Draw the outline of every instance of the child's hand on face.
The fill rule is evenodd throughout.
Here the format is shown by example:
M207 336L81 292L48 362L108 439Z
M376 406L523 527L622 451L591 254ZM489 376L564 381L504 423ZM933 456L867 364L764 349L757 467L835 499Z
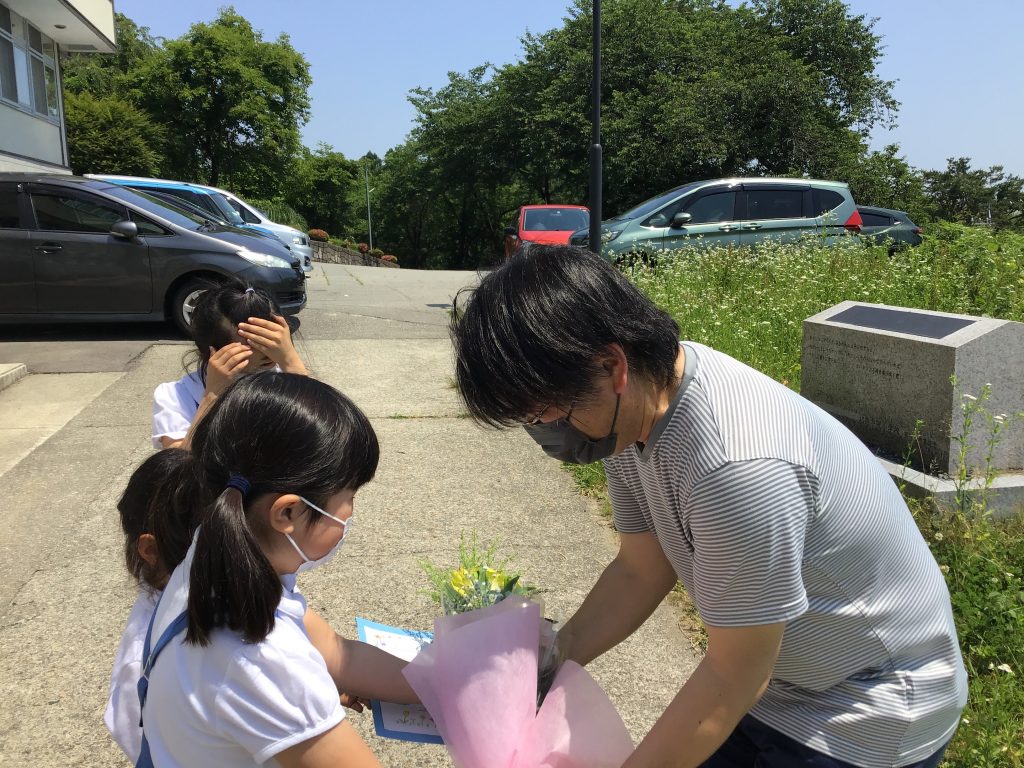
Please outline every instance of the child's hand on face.
M212 350L206 373L206 392L219 396L236 377L245 370L254 351L244 344L238 342L234 342L224 346L217 350Z
M289 326L283 317L275 315L272 321L250 316L247 322L239 323L238 334L246 340L253 349L261 353L271 360L285 372L303 374L308 373L293 345Z

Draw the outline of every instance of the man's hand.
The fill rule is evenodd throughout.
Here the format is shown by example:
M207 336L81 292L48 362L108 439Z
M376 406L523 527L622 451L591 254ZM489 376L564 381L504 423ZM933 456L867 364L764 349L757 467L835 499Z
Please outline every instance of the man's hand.
M239 342L233 342L222 347L218 350L211 350L211 354L206 371L206 392L216 396L220 395L236 377L244 371L253 353L249 347Z
M290 330L286 320L280 316L275 316L272 321L250 316L247 322L239 323L239 335L248 341L252 348L262 353L276 364L285 372L305 375L308 373L292 342Z

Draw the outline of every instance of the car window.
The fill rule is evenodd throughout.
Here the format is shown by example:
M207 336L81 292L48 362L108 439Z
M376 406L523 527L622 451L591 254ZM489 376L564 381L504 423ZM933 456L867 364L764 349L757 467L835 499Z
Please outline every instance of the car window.
M684 210L692 215L689 224L721 222L733 220L735 207L736 191L724 191L703 196L697 199Z
M125 218L123 209L97 200L70 196L57 192L31 192L31 198L39 230L52 231L85 232L108 234L114 223Z
M123 200L139 207L160 218L171 222L176 225L194 231L198 230L208 219L193 214L181 208L176 207L172 208L159 199L141 190L113 184L101 190L106 194Z
M262 220L248 208L236 199L230 197L226 197L227 201L240 217L243 222L250 224L259 224Z
M887 216L860 211L863 223L863 226L889 226L890 222L890 218Z
M549 209L529 209L525 211L523 227L523 231L576 231L587 227L589 223L589 218L583 210L568 208L551 208Z
M747 190L748 220L798 218L803 218L803 190L769 189L760 190L756 189Z
M677 188L647 200L624 213L617 216L611 220L629 220L648 216L674 200L680 198L698 187L701 183L699 182Z
M0 184L0 228L10 229L15 228L20 228L20 220L18 204L18 194L17 185L12 183Z
M169 233L163 227L133 211L129 211L130 219L136 224L140 235L165 235Z
M813 190L813 215L817 217L835 209L843 203L844 199L842 195L832 190L815 189Z

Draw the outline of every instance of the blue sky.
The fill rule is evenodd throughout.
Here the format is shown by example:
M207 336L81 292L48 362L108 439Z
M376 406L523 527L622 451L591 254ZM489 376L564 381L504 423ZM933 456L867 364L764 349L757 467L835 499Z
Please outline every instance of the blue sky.
M293 45L309 59L313 76L311 121L302 130L307 145L325 141L352 158L371 150L380 155L405 140L415 114L405 97L412 87L442 87L449 71L463 71L485 62L502 65L520 57L523 32L541 32L560 25L567 6L560 0L432 0L359 0L238 0L233 4L268 40L287 32ZM878 70L883 78L897 81L893 93L901 104L897 128L873 135L873 147L896 141L911 164L921 168L944 168L947 156L970 156L975 166L1003 165L1010 172L1024 176L1024 88L1021 84L1024 10L1023 0L987 0L967 4L950 0L847 0L852 12L880 18L877 28L886 48ZM220 4L206 0L115 0L115 8L161 37L179 37L193 22L213 19Z

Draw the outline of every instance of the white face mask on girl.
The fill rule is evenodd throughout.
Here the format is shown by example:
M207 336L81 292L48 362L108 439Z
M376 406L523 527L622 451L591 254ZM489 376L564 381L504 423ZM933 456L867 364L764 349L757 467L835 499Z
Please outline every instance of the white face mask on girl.
M339 523L342 527L342 536L335 546L330 549L326 554L315 560L310 560L300 548L289 534L285 534L286 538L303 560L296 571L295 574L306 572L323 565L332 559L344 542L348 528L352 521L352 516L346 521L332 515L300 496L301 500L311 508L323 515Z

